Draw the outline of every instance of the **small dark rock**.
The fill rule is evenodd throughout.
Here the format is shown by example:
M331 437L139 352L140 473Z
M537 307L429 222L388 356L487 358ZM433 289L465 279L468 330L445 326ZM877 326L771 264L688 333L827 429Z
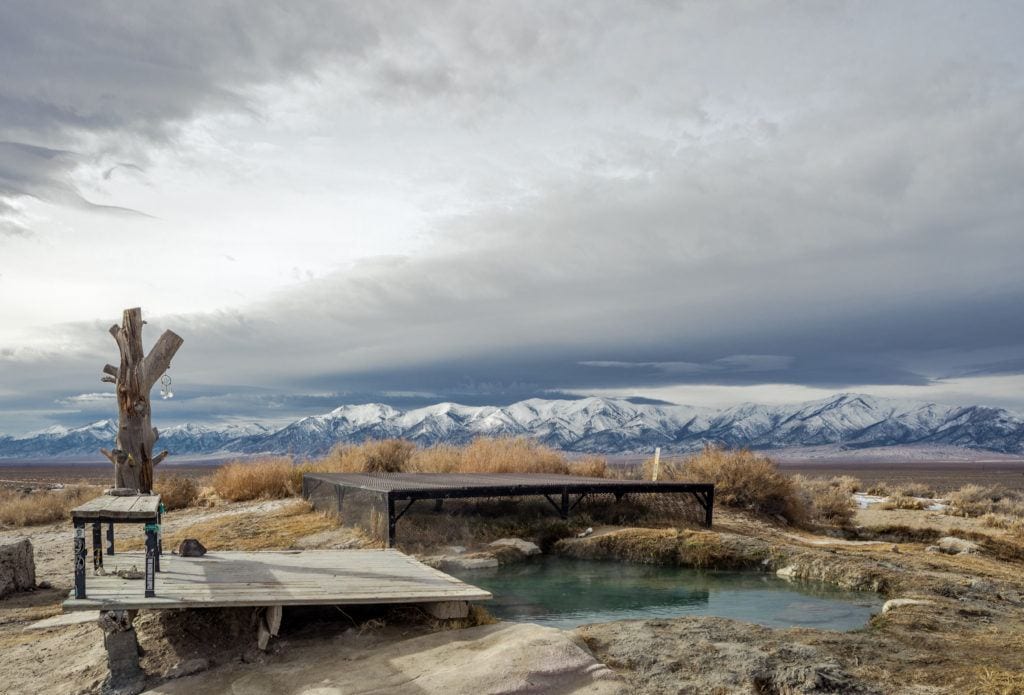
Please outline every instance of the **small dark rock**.
M38 589L47 590L53 588L51 582L45 580L38 583L37 586Z
M197 539L189 538L182 541L179 545L177 551L179 556L186 557L201 557L206 554L207 550Z

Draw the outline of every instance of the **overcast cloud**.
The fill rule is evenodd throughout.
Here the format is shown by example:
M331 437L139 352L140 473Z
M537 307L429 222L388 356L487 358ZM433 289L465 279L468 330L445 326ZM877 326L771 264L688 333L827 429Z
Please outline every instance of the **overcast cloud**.
M533 396L605 394L708 404L800 400L843 390L1024 408L1024 272L1024 79L1019 35L1024 9L1011 3L458 3L198 3L174 6L24 2L0 8L0 433L110 415L98 369L116 354L106 328L126 306L143 306L151 339L170 326L187 341L171 369L177 398L158 407L158 419L284 419L354 401L502 403Z

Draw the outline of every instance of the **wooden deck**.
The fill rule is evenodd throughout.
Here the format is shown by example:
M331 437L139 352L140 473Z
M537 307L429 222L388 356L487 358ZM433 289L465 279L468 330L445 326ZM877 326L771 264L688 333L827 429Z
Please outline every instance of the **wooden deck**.
M158 517L160 501L159 495L141 495L119 496L101 495L71 510L72 520L76 522L105 522L114 521L143 522L154 520Z
M427 566L400 552L389 550L321 550L242 552L210 552L200 558L187 558L171 555L163 555L161 572L156 575L155 597L144 598L142 580L123 579L111 574L118 569L142 568L146 559L143 553L121 553L107 560L107 576L89 576L88 597L83 599L70 598L63 603L66 611L291 605L402 604L487 600L492 594Z

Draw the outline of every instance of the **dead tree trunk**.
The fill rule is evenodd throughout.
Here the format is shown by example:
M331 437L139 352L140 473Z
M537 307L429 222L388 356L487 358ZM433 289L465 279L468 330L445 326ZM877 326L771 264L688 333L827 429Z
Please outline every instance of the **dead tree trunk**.
M109 329L117 344L121 355L120 366L105 365L103 381L115 383L119 415L119 427L114 451L100 450L115 466L115 487L132 489L144 493L152 492L153 468L169 454L165 451L154 457L152 451L159 434L151 424L150 392L154 384L169 367L172 359L184 340L169 329L162 334L148 355L144 354L142 343L142 321L140 307L124 310L122 326L114 325Z

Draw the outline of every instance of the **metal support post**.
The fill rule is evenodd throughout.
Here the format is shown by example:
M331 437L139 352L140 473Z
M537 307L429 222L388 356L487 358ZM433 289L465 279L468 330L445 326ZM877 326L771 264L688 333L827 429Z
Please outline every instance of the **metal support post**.
M146 524L145 528L146 538L145 581L145 587L144 596L147 598L155 597L155 574L158 555L157 524Z
M103 567L103 560L102 537L101 523L95 521L92 525L92 532L93 560L94 572Z
M75 599L82 599L86 598L86 586L85 573L86 555L85 526L84 522L74 522L74 529L75 586Z
M395 512L395 502L391 495L387 495L387 502L388 526L388 532L387 547L393 547L394 545L396 526L397 520Z

